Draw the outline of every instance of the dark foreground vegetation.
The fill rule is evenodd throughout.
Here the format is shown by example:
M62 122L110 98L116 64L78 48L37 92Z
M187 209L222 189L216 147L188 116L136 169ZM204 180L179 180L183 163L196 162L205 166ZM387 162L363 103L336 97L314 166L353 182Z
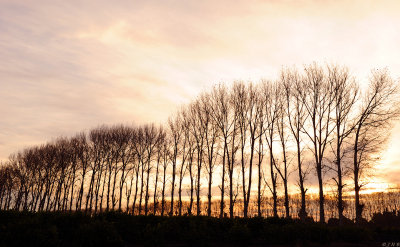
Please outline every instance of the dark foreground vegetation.
M91 215L80 212L43 212L39 213L11 211L0 211L0 246L141 246L258 246L317 246L321 245L340 246L380 246L384 243L400 243L400 212L385 212L381 214L375 214L371 221L359 225L349 222L341 226L337 224L339 220L330 219L327 224L317 223L311 220L305 221L281 218L218 218L202 216L176 216L170 217L152 216L135 216L124 213L112 212Z

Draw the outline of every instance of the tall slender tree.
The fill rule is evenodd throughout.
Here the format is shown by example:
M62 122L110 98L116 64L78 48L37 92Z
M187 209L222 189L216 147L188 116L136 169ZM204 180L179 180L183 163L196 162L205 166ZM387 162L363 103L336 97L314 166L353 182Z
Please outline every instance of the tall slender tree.
M303 79L303 86L300 92L302 100L308 116L308 125L303 127L304 132L309 138L312 144L310 149L313 153L315 161L315 169L317 176L319 191L319 222L325 222L324 197L324 182L323 175L325 168L323 162L328 145L332 138L332 133L334 130L334 125L331 124L332 114L334 107L333 101L334 103L333 85L329 81L323 68L315 63L305 67L305 76Z
M393 82L386 70L372 72L368 89L363 96L355 127L353 153L353 175L355 199L356 223L361 223L364 205L360 201L360 192L362 185L360 179L362 176L371 165L371 159L373 159L373 155L379 152L383 144L386 140L387 136L384 132L389 128L392 121L399 116L399 110L398 101L399 97L398 92L398 88Z

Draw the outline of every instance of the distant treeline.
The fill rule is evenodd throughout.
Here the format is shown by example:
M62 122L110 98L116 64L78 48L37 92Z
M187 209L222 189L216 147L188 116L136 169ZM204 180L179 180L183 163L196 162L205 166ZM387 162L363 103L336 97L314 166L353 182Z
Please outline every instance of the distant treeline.
M399 107L397 86L385 70L378 70L371 73L369 84L361 89L358 82L345 67L311 64L300 71L293 69L282 69L279 80L256 83L235 82L231 87L223 84L214 86L210 92L203 93L191 103L183 107L162 126L151 124L139 126L102 126L69 138L60 138L44 145L28 148L11 156L0 168L0 208L35 211L60 211L73 210L93 213L112 210L125 210L132 215L213 215L234 217L235 204L240 203L243 217L249 217L249 208L256 206L258 216L266 216L262 209L269 205L266 197L271 197L272 216L278 216L278 209L282 207L285 217L293 217L293 204L289 194L289 177L296 182L299 192L299 203L295 215L305 221L309 215L307 189L312 179L318 182L318 219L325 223L326 184L333 181L335 189L335 205L340 222L345 221L344 212L347 207L353 207L355 220L360 224L365 204L360 199L360 191L368 172L376 163L387 139L393 122L399 115ZM344 203L344 186L353 190L354 198L351 205ZM207 191L206 205L202 205L202 189ZM219 188L218 199L213 192L216 184ZM211 205L216 199L220 202L217 209ZM183 200L184 195L188 197L188 201Z

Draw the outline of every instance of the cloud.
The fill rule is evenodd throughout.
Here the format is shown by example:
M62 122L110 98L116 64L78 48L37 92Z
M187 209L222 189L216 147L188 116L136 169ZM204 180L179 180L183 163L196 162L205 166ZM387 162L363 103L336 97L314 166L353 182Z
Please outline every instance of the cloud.
M331 62L347 65L362 80L366 79L370 69L387 66L395 76L399 77L399 67L400 19L398 15L400 8L398 1L257 1L174 1L107 1L103 0L71 1L45 0L32 1L14 0L0 0L0 90L0 160L6 159L9 154L27 146L45 142L60 135L69 135L101 124L128 123L162 122L182 104L187 103L200 92L219 82L230 83L236 79L257 80L263 77L275 79L279 69L286 65L301 65L312 61ZM390 175L382 168L382 176L389 176L388 181L399 182L393 175L399 170L396 166L400 158L393 148L387 153ZM398 138L393 138L392 145L396 147ZM394 133L400 133L397 127Z

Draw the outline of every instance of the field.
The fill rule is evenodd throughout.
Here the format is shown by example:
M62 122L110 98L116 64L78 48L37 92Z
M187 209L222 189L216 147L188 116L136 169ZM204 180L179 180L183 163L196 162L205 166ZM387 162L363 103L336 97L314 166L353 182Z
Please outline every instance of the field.
M178 217L144 216L133 216L125 213L113 212L89 215L79 212L46 212L40 213L9 211L0 211L0 246L141 246L326 246L382 246L400 242L400 218L399 213L389 212L375 215L371 221L358 226L350 222L344 225L338 226L334 220L330 220L327 224L315 223L311 219L307 222L302 222L298 220L279 218L223 218L186 216Z

